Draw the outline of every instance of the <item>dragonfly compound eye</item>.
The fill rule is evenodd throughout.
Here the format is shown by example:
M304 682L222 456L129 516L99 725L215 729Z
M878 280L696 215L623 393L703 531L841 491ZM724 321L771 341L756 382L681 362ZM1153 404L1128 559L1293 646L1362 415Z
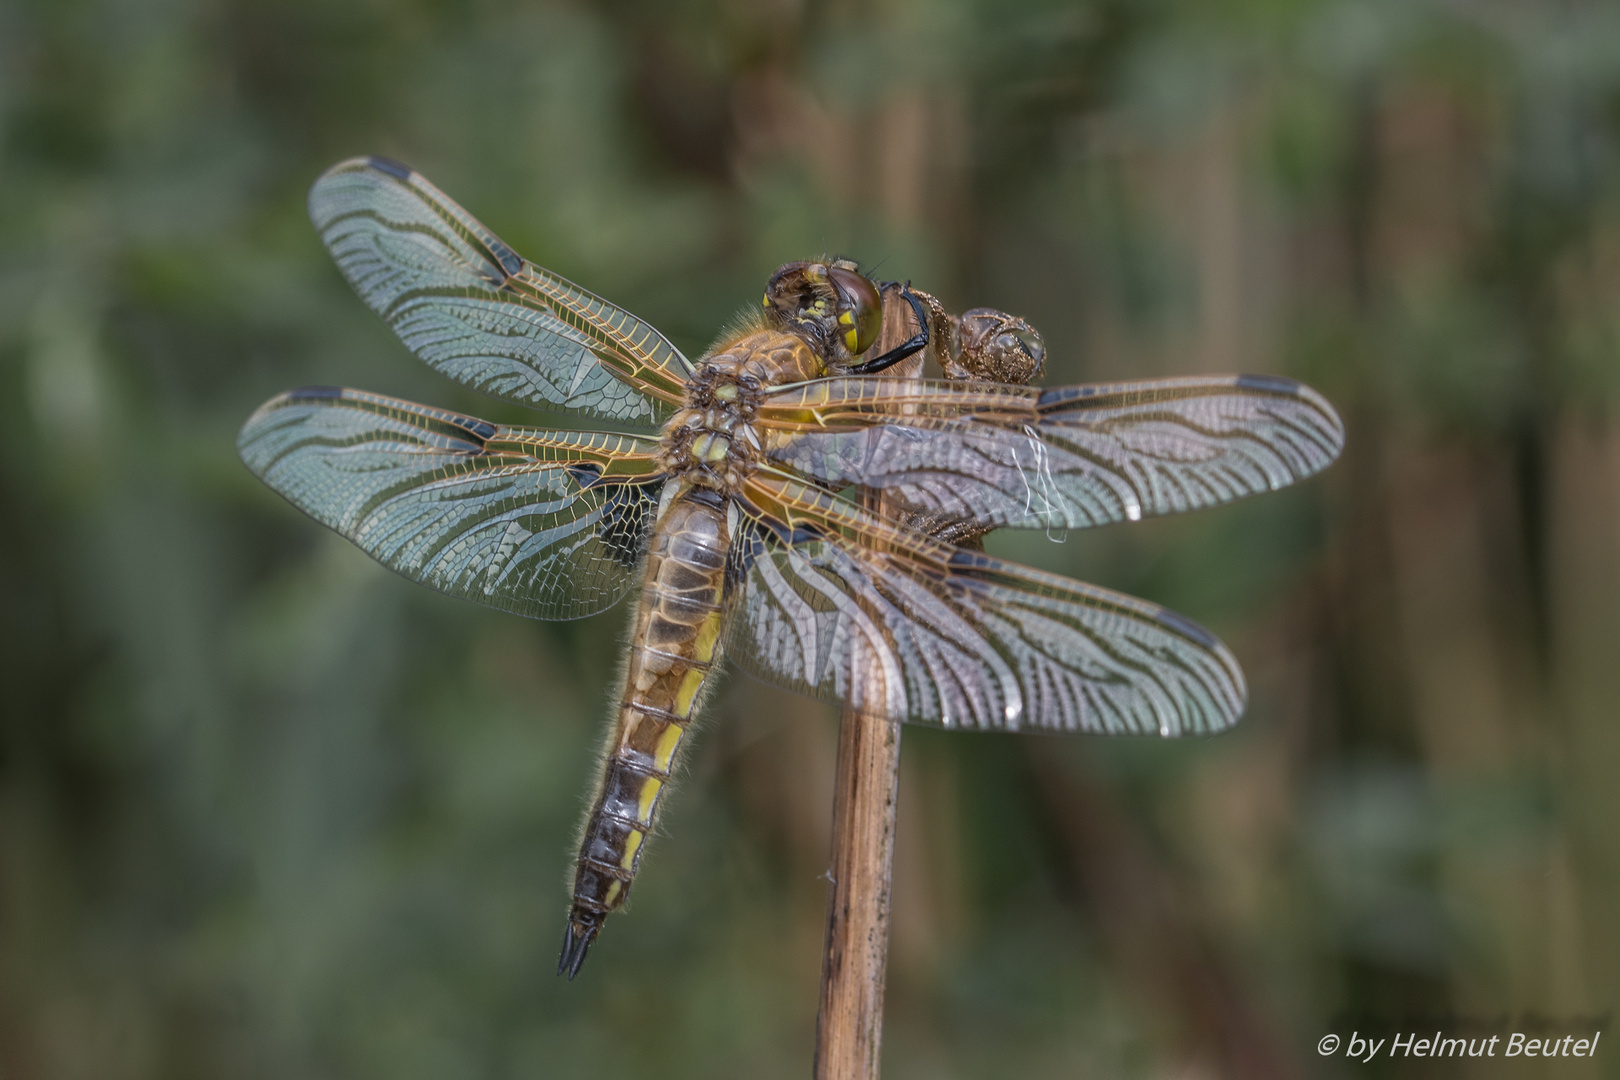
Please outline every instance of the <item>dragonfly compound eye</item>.
M830 305L828 298L833 292L828 286L827 269L824 264L808 261L800 261L782 265L773 275L766 286L762 300L765 311L775 311L783 322L789 324L800 322L808 315L814 316L818 309L824 313Z
M1022 319L994 309L976 308L964 313L958 323L959 353L950 364L942 364L949 378L969 379L1021 385L1040 375L1044 367L1045 348L1043 340L1037 331Z
M851 356L858 356L867 351L875 342L880 332L882 320L882 301L878 290L874 283L857 272L836 265L829 268L828 274L838 293L837 320L843 343Z

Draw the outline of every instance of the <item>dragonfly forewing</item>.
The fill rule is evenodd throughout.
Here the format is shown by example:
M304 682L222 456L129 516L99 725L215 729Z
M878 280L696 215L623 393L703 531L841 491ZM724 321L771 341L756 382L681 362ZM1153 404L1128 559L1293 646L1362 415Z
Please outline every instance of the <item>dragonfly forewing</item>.
M970 522L982 528L1078 528L1196 509L1284 486L1317 472L1336 458L1344 443L1343 423L1321 395L1292 380L1270 376L1216 376L1045 389L953 382L912 382L890 379L827 379L771 393L761 415L780 425L770 434L769 458L805 476L839 487L858 484L892 493L912 518L940 523Z
M692 369L686 358L651 325L558 276L523 259L475 218L415 171L385 158L354 158L332 167L312 185L308 202L311 219L346 279L413 352L435 369L486 394L533 407L584 414L614 421L651 425L667 416Z
M311 387L282 394L263 405L243 427L237 446L245 463L280 495L402 575L444 592L520 614L553 620L583 617L609 608L627 592L656 508L663 478L652 471L656 442L631 436L497 426L468 416L350 389Z

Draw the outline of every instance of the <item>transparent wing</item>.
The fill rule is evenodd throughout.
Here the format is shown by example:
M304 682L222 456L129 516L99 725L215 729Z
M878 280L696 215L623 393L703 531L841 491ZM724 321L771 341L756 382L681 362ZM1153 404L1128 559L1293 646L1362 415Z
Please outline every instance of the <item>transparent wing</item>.
M1195 509L1278 488L1317 472L1338 457L1345 439L1341 420L1328 402L1304 384L1274 376L1235 375L1074 386L1049 389L938 381L911 382L880 377L825 379L769 391L760 415L772 461L837 488L856 483L892 493L911 519L941 528L958 521L986 527L1081 527Z
M283 393L250 416L238 439L239 453L252 471L296 506L343 535L390 569L441 591L513 612L545 619L572 619L604 610L621 598L630 585L658 500L662 477L653 471L656 442L631 436L504 427L455 413L350 389L311 387Z
M610 420L653 424L666 415L692 369L683 355L649 324L522 258L451 199L413 170L384 158L355 158L331 167L310 189L309 216L345 277L413 352L435 369L482 392L533 407L586 414Z
M1216 638L1184 617L1141 600L937 543L797 481L762 471L750 480L743 506L747 518L733 545L734 596L726 654L746 670L780 685L914 723L954 728L1174 735L1213 732L1229 727L1242 712L1247 691L1237 662Z

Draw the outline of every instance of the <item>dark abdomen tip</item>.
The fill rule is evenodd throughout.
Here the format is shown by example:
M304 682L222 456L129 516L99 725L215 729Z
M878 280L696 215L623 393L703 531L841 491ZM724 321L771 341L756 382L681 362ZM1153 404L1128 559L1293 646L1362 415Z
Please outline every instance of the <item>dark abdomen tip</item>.
M557 975L565 975L572 981L584 963L589 949L601 926L601 917L575 908L571 913L565 931L565 935L557 970Z

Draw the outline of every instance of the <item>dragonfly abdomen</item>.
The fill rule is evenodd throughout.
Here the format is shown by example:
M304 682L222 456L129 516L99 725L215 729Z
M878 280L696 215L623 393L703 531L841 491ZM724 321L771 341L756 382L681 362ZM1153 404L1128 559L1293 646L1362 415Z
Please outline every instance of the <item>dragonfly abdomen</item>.
M607 915L624 904L675 763L710 674L719 665L726 564L729 542L726 499L709 489L694 487L677 496L654 526L649 545L644 589L639 602L622 700L606 756L602 786L585 826L574 880L573 903L558 968L573 978Z

